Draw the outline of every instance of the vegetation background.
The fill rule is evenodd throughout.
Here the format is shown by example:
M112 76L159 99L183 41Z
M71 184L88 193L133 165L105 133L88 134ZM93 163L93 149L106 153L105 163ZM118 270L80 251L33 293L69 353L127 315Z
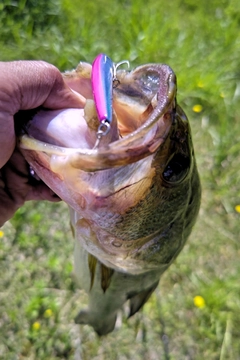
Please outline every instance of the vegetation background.
M54 64L62 70L74 68L81 59L91 63L97 54L104 52L117 62L127 58L133 66L149 62L168 63L178 76L178 99L190 119L203 191L202 205L198 222L190 239L177 260L163 276L159 287L141 313L127 321L123 312L122 323L110 336L99 339L87 325L79 330L72 320L79 310L86 303L86 297L75 285L72 277L73 243L68 224L68 210L64 204L28 203L0 231L0 358L5 360L26 359L73 359L77 347L79 359L110 360L138 359L193 360L208 359L240 359L240 190L240 113L239 109L240 83L240 0L147 0L84 1L68 0L0 0L0 60L4 61L20 59L42 59Z

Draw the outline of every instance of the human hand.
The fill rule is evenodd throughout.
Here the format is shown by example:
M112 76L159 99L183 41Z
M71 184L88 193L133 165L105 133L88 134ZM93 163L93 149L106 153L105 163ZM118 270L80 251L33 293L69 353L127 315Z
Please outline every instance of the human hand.
M29 174L29 167L22 155L16 148L16 136L14 130L14 115L21 110L27 110L36 108L40 106L51 109L71 108L79 108L84 106L84 98L70 89L64 81L61 74L58 69L51 65L41 61L17 61L13 62L0 62L0 169L0 227L6 221L11 218L17 209L23 205L26 200L43 200L58 201L59 199L43 182L34 180Z

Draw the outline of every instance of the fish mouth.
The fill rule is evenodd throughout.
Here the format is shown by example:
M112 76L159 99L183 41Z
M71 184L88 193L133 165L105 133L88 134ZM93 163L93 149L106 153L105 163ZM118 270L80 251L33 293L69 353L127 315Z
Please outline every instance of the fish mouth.
M67 163L71 167L91 172L130 164L142 159L155 152L165 140L168 135L174 116L176 89L176 76L169 66L161 64L147 64L130 71L117 71L117 83L113 90L113 115L114 119L110 133L100 142L99 146L93 146L96 142L96 129L86 121L86 109L68 109L56 111L42 110L31 120L27 124L24 129L24 134L19 137L19 147L24 150L28 150L43 154L51 159L51 170L58 170ZM80 87L85 65L81 64L83 70L79 71L72 88L78 87L77 91L85 93ZM79 137L72 141L67 138L69 132L71 139L78 133ZM92 98L92 93L85 94L86 100ZM59 133L61 127L68 130ZM83 81L90 81L90 76Z

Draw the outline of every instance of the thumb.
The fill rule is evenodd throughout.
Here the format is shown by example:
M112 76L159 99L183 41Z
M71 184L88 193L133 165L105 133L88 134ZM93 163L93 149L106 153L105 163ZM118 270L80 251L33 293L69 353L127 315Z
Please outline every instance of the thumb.
M73 108L83 108L85 103L85 98L79 94L71 90L64 81L60 71L52 65L42 61L15 61L13 62L0 62L0 142L1 146L0 161L0 168L4 165L11 155L15 146L15 138L13 116L20 110L34 109L42 105L50 109Z
M69 107L79 108L83 107L85 103L85 98L79 94L71 90L64 81L61 73L56 67L43 61L13 61L15 62L0 63L1 79L1 87L3 87L8 101L5 106L12 104L12 109L4 109L10 111L14 114L20 110L32 109L42 105L51 109L71 108Z

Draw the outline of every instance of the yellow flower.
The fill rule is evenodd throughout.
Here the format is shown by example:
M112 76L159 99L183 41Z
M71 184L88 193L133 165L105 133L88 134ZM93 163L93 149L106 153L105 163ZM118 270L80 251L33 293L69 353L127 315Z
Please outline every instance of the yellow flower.
M236 212L240 213L240 204L239 204L235 206L235 208Z
M203 109L202 105L198 104L197 104L193 106L192 110L197 113L200 113Z
M0 237L1 239L4 235L4 233L1 229L0 231Z
M40 329L41 325L40 323L36 321L36 322L33 323L32 328L33 330L38 331Z
M205 307L205 301L203 297L198 295L199 296L195 296L193 300L195 306L199 308L201 308Z
M53 315L53 311L50 309L46 309L44 313L44 317L47 318L49 318Z
M199 80L197 84L197 85L199 88L203 88L204 86L203 82L200 80Z

